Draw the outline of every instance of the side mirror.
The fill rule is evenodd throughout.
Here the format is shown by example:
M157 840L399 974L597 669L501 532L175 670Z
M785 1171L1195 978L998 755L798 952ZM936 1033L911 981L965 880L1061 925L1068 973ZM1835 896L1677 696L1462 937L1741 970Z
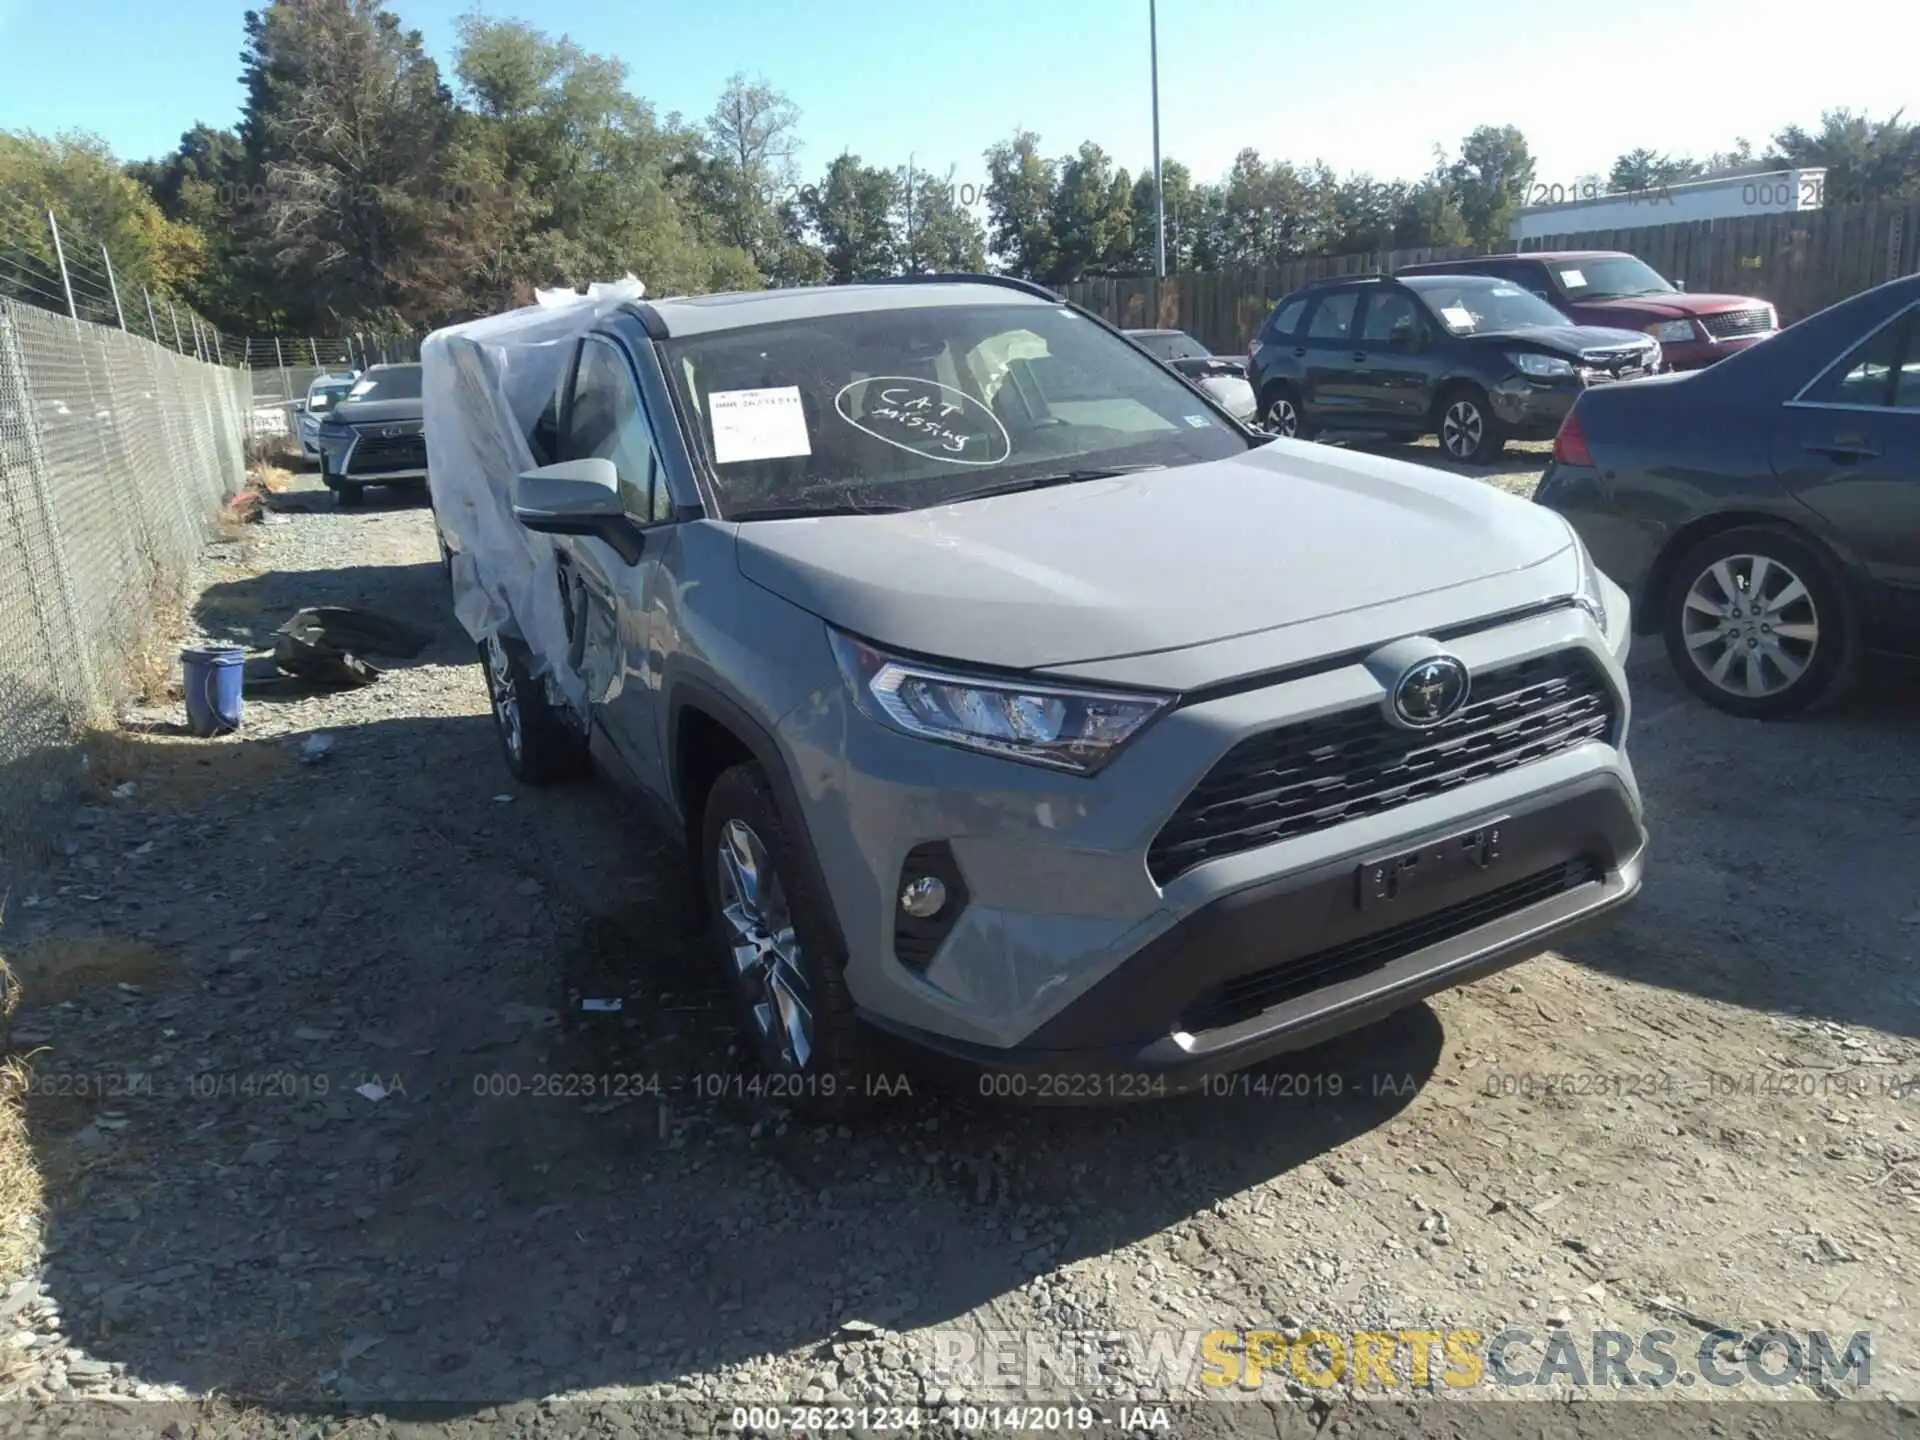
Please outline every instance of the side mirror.
M627 515L618 492L618 474L612 462L600 457L556 463L522 473L513 484L512 507L515 519L528 530L549 534L589 536L603 540L629 564L637 563L643 547L643 536Z
M1411 352L1419 348L1419 338L1417 332L1410 327L1396 327L1389 331L1388 344L1390 349Z
M1675 287L1678 291L1684 292L1687 288L1685 280L1674 281Z

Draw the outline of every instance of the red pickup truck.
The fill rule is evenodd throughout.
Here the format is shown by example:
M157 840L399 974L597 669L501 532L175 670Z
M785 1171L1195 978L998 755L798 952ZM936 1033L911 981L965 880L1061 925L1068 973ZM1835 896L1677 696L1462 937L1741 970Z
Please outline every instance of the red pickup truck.
M1642 331L1659 340L1668 369L1695 370L1768 338L1779 330L1777 311L1769 302L1751 297L1687 293L1673 285L1638 258L1624 252L1570 251L1494 255L1401 267L1396 274L1476 274L1505 278L1541 296L1577 323Z

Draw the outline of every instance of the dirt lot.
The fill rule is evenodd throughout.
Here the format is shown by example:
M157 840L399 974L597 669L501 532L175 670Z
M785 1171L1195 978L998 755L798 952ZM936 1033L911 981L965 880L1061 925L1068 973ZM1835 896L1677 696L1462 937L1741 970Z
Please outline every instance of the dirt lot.
M1843 715L1773 728L1727 719L1685 698L1653 645L1636 654L1633 748L1654 838L1643 901L1605 937L1535 960L1264 1073L1259 1090L1110 1111L1002 1111L917 1086L854 1128L815 1130L741 1096L696 1093L693 1076L739 1073L702 950L688 937L680 861L603 789L515 790L497 756L479 670L451 617L426 510L405 503L336 513L316 486L288 496L249 542L210 554L193 622L203 637L256 644L300 604L362 603L437 627L434 646L365 691L251 704L241 738L191 742L158 710L98 749L71 831L42 880L9 898L5 946L27 989L11 1040L35 1058L28 1118L50 1205L45 1264L0 1300L11 1394L35 1402L112 1394L120 1404L222 1394L233 1431L303 1433L329 1407L439 1400L452 1426L621 1435L729 1427L710 1401L827 1399L870 1405L1020 1398L966 1367L1008 1331L1098 1347L1104 1360L1079 1394L1118 1402L1164 1389L1120 1336L1230 1328L1562 1332L1673 1330L1684 1370L1707 1329L1872 1332L1870 1397L1920 1397L1920 1133L1920 972L1920 693L1889 678ZM1326 1411L1237 1407L1234 1433L1308 1434ZM1873 1415L1910 1428L1920 1411L1852 1403L1805 1434ZM1608 1433L1584 1403L1554 1408L1551 1433ZM1720 1401L1813 1398L1748 1378ZM1498 482L1525 492L1538 455L1503 466ZM1317 1393L1282 1366L1263 1395ZM620 996L620 1014L581 1014L580 998ZM1540 1340L1511 1352L1516 1371L1538 1364ZM27 1423L20 1406L0 1408L0 1433Z

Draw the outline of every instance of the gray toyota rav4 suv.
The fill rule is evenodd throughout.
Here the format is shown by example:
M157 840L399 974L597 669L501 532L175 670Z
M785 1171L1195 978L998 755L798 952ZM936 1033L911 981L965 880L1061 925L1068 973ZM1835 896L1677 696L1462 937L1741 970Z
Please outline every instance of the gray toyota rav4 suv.
M1310 1043L1532 954L1637 893L1645 833L1627 753L1629 604L1558 515L1464 477L1249 431L1109 325L1035 285L945 275L907 282L632 302L582 339L532 440L542 465L515 483L519 523L558 538L558 583L587 713L560 704L512 635L482 645L498 732L513 773L536 783L596 768L622 780L687 839L723 971L763 1062L801 1100L849 1097L891 1041L992 1077L1002 1093L1098 1098L1167 1094Z

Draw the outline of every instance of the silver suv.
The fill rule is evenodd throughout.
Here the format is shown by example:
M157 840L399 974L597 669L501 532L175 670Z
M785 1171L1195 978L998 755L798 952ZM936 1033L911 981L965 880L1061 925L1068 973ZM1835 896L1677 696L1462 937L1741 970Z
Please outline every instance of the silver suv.
M521 525L558 537L561 601L587 713L560 704L512 636L482 645L499 736L515 776L536 784L597 767L654 804L693 853L719 962L765 1065L800 1099L857 1098L890 1041L986 1074L995 1093L1092 1099L1167 1094L1336 1033L1537 952L1637 893L1645 832L1626 751L1628 604L1559 516L1465 477L1251 432L1106 323L1036 286L981 276L631 303L584 337L532 439L543 466L518 478L512 502Z

